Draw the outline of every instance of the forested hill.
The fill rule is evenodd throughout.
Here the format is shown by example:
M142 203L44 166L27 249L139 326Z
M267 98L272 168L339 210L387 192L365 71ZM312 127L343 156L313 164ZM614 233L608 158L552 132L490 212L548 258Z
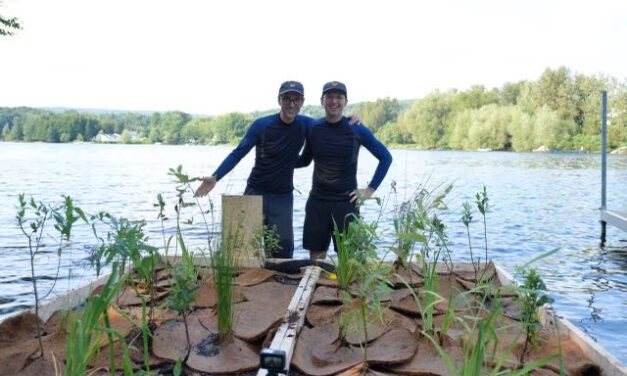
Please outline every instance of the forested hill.
M555 69L548 69L535 81L519 81L490 89L477 85L463 91L453 89L446 91L435 90L423 98L412 100L401 100L386 98L348 105L345 114L358 113L363 121L385 144L408 145L428 149L450 149L473 150L481 149L527 151L543 146L550 149L595 151L600 149L600 91L608 90L609 148L627 147L627 79L602 76L589 76L573 73L566 67ZM0 107L0 139L5 141L52 142L90 141L96 138L102 142L145 143L161 142L171 144L190 143L213 144L237 142L256 117L276 112L276 109L251 113L229 113L213 117L193 115L181 112L110 112L46 110L22 107L12 108ZM320 117L324 114L321 106L303 106L301 113L313 117Z

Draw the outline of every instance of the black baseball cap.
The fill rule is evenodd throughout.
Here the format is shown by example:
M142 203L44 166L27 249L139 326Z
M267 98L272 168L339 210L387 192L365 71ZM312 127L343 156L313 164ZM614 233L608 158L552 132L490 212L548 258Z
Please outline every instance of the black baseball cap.
M304 88L303 86L300 82L296 81L286 81L281 84L279 91L279 96L291 92L297 93L304 96Z
M342 83L338 81L332 81L324 84L322 94L323 95L328 92L333 91L337 91L342 92L346 97L347 95L347 90L345 84Z

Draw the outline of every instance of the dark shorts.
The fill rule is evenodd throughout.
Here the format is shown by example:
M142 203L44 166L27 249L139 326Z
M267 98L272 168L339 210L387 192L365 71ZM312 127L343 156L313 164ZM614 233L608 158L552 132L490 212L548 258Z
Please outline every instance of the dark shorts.
M293 216L293 193L283 194L273 194L260 191L250 187L247 187L244 193L246 195L259 195L263 196L263 206L264 224L270 228L276 227L279 239L279 250L272 253L272 257L279 258L292 258L294 249Z
M312 251L327 251L332 239L336 253L337 249L333 235L334 229L334 221L340 231L344 231L345 227L356 218L351 214L359 215L358 211L354 203L325 201L311 196L309 196L306 206L306 211L303 234L303 248Z

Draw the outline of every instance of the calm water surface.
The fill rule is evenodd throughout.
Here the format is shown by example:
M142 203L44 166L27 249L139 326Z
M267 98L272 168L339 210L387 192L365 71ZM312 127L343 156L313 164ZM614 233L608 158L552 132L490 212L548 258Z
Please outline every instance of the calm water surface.
M490 256L510 271L541 253L557 248L560 252L536 264L556 301L556 310L590 335L621 361L627 364L627 350L624 345L627 334L627 233L608 227L608 248L599 249L600 155L556 154L441 152L393 150L394 164L377 194L389 202L380 222L382 250L391 244L391 211L394 205L412 192L421 183L428 181L431 185L451 182L455 185L444 220L448 224L454 259L468 260L466 233L460 219L462 201L474 201L474 194L487 185L491 206L487 218ZM190 175L209 175L230 151L231 147L211 146L120 145L74 144L28 144L0 143L0 301L0 318L33 305L26 240L17 227L15 218L18 193L24 193L46 202L59 203L62 195L69 195L89 214L105 209L116 216L146 220L148 231L155 245L162 245L161 232L154 205L157 194L162 193L168 202L168 214L173 217L174 183L167 170L181 164ZM57 279L51 298L88 281L96 276L86 261L88 251L94 244L90 230L84 226L76 229L72 246L64 251L58 278L55 238L45 238L48 244L36 265L41 291L47 291ZM608 207L627 211L627 156L609 156ZM310 187L312 167L298 170L295 175L295 217L296 257L304 258L308 255L300 249L305 201ZM236 169L224 178L210 196L218 208L221 194L241 194L254 160L252 151ZM360 160L359 182L363 186L371 176L377 161L363 150ZM190 243L202 245L205 235L202 226L186 230L186 237ZM475 247L481 244L482 226L477 212L472 227ZM374 220L380 209L372 202L361 211L367 219ZM397 195L393 195L389 187L392 180L397 182ZM172 233L171 223L165 231Z

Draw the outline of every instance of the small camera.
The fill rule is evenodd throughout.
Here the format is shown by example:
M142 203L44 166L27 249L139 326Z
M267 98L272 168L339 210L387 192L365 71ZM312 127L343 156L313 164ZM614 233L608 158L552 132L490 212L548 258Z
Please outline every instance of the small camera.
M260 357L260 367L266 369L268 372L268 374L286 373L286 351L280 350L267 348L261 350Z

